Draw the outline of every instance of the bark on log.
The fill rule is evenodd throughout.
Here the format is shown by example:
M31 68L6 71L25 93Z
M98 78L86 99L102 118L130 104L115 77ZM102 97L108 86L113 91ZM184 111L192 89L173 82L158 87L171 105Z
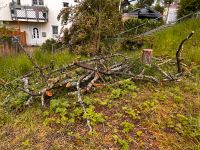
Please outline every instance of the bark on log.
M153 55L153 50L151 49L144 49L143 52L142 56L142 60L143 64L151 64Z
M84 104L82 100L81 93L80 84L81 80L85 77L81 78L80 78L77 83L77 89L78 101L82 107L84 114L87 114L87 112ZM92 127L91 127L89 118L86 118L87 122L87 126L88 126L90 132L92 132Z

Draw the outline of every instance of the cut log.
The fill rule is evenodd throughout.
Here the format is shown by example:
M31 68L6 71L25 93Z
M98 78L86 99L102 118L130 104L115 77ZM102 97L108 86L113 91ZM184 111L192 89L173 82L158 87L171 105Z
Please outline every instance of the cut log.
M142 60L143 64L151 64L153 55L153 50L151 49L144 49L143 52L142 56Z

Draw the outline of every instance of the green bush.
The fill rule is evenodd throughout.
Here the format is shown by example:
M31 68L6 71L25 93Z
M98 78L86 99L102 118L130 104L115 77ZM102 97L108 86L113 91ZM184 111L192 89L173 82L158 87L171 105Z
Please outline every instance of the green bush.
M158 4L155 4L157 5L153 8L156 10L162 14L163 14L164 10L164 7L163 7Z
M131 35L135 34L138 35L136 34L140 34L152 29L153 29L163 24L163 21L154 20L146 19L142 19L132 18L134 19L130 19L126 21L125 20L124 27L125 31L128 30L129 30L131 31L127 33ZM138 27L138 29L135 27L139 26L141 27ZM136 29L133 29L134 28ZM134 30L131 30L132 29Z
M57 49L58 49L62 47L62 43L58 42L54 39L48 39L45 41L46 42L42 44L41 49L42 50L48 51L52 51L52 46L54 50Z
M200 0L181 0L180 4L180 8L178 12L178 17L181 17L190 13L195 12L200 10Z
M136 50L140 48L145 44L143 43L152 43L148 41L152 40L151 39L147 37L143 38L145 37L140 38L136 38L133 36L138 35L144 33L150 30L162 25L163 23L163 21L158 21L146 19L142 19L132 18L134 19L130 19L126 21L125 20L124 26L124 30L127 31L128 31L125 36L128 37L122 42L121 47L121 49L124 50Z

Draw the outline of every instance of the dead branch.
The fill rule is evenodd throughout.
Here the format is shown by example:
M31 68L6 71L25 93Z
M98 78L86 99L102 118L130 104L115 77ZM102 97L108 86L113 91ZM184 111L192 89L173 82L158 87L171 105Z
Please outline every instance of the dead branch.
M65 70L74 66L77 66L74 64L82 64L94 62L108 59L115 57L120 57L124 58L125 63L128 59L129 58L121 54L117 53L115 54L114 54L106 56L98 57L94 57L94 58L81 61L75 62L72 63L62 67L54 70L47 75L49 76L57 72L61 72Z
M29 91L27 91L27 90L20 87L18 87L18 89L31 96L35 97L36 96L40 96L42 94L38 93L33 93Z
M86 90L87 92L90 91L90 90L97 80L99 80L100 76L98 72L96 72L95 75L94 79L92 80L91 81L87 86Z
M41 75L44 79L48 79L47 78L44 73L42 68L38 65L31 55L26 51L22 45L18 42L18 44L17 42L18 46L24 53L29 59L30 60L34 67L38 69Z
M160 66L165 64L168 63L174 59L168 59L158 64L157 66Z
M4 80L0 78L0 85L5 85L6 84L6 80L5 82Z
M182 61L181 56L181 52L183 49L184 43L192 37L194 33L194 31L192 31L180 44L176 52L176 56L177 64L178 73L181 73L182 72L181 63L181 59Z
M167 78L167 80L173 81L175 79L171 78L173 77L168 74L157 65L156 66L157 70L166 78Z
M80 78L77 83L77 89L78 101L82 107L84 114L87 114L87 112L84 104L82 100L81 94L80 83L82 79L83 78ZM92 127L91 127L89 118L87 116L86 121L87 119L87 125L89 129L90 132L92 132Z
M28 77L26 77L22 79L22 81L24 84L24 89L28 94L30 92L29 87L29 81ZM33 99L33 96L30 95L30 96L26 102L25 106L26 105L27 106L28 105L29 106Z
M82 68L92 71L96 71L96 69L86 64L74 63L74 65L75 65ZM99 70L98 69L99 73L106 75L110 75L110 74L104 71Z

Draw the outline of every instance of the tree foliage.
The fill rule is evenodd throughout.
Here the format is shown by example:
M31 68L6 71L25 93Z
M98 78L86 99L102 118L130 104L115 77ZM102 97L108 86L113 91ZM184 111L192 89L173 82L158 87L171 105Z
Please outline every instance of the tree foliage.
M108 37L112 36L118 32L119 32L122 25L121 19L121 15L119 11L119 0L86 0L81 2L76 6L72 8L67 8L63 9L58 17L58 19L62 19L62 23L67 23L71 22L71 27L65 29L64 34L63 41L70 46L71 51L83 54L96 54L103 53L110 50L108 48L108 44L105 40L107 36Z
M180 4L180 8L178 12L178 16L181 17L190 13L195 12L199 10L200 10L200 0L181 0Z
M164 11L164 7L160 6L162 5L156 4L156 7L155 5L154 9L162 14L163 14Z
M175 1L173 0L164 0L164 3L166 4L170 4Z
M137 6L140 8L146 6L146 5L151 6L154 2L154 0L138 0Z

